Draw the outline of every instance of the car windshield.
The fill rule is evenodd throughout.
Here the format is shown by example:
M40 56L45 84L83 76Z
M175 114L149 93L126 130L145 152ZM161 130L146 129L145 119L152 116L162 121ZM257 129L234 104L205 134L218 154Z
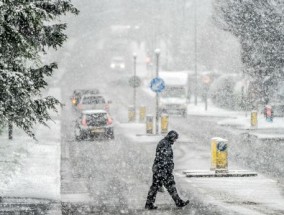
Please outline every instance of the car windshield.
M161 94L162 97L177 97L184 98L186 97L185 93L185 89L182 87L166 87L164 91Z
M84 97L82 103L85 104L103 104L105 103L105 99L102 97L94 96L90 96L88 97Z
M87 125L99 126L104 125L106 124L107 116L107 114L105 113L95 113L91 114L86 114L86 121Z
M123 58L113 58L112 61L114 63L123 63L124 62Z
M82 94L98 94L99 92L99 90L97 89L89 89L91 90L86 90L82 91Z

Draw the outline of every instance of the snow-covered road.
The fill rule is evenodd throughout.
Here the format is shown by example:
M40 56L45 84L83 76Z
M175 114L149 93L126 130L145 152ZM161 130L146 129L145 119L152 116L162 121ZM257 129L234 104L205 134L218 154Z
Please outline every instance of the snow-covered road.
M122 74L102 68L95 69L95 66L91 72L87 71L79 78L73 79L70 73L65 80L68 84L63 84L63 96L66 100L66 107L62 115L62 148L69 155L64 155L62 161L62 190L63 210L79 210L92 211L96 213L103 212L107 214L127 213L132 214L149 214L143 208L148 189L151 183L151 170L156 144L161 137L149 137L141 135L145 132L145 125L137 123L131 124L127 123L127 107L132 104L132 90L127 83L128 77L132 74ZM229 168L248 168L254 166L247 162L259 158L248 156L253 148L249 143L247 136L233 129L221 127L217 125L218 118L190 116L186 119L177 116L170 118L170 127L179 131L181 135L180 143L176 144L174 148L175 154L177 186L183 196L191 200L190 206L182 210L176 210L174 205L167 193L159 194L157 202L161 209L157 214L274 214L284 213L280 203L282 199L282 187L278 185L276 180L270 179L261 175L255 178L217 179L187 179L181 173L181 169L210 169L210 138L214 136L220 136L230 140ZM74 114L69 103L69 97L76 83L85 83L84 88L93 87L101 89L112 101L111 112L115 120L115 133L116 139L112 141L99 140L75 142L73 136L73 120ZM138 89L138 105L147 105L149 112L153 112L153 99L142 89ZM101 76L102 71L109 72L108 76ZM265 169L266 174L274 170ZM262 193L256 190L262 188ZM263 191L262 186L268 187ZM268 200L272 198L274 203ZM138 66L142 69L143 65Z

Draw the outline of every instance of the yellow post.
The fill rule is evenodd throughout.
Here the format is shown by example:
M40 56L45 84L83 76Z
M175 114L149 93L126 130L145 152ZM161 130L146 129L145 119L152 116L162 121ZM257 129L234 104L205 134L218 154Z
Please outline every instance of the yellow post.
M146 107L145 106L141 106L140 109L139 116L139 120L140 122L144 122L145 121L146 111Z
M257 127L258 123L257 115L257 111L255 110L251 112L251 127Z
M216 152L216 166L215 173L221 173L228 172L228 141L224 139L220 138L217 143Z
M161 133L163 134L168 133L168 128L169 116L166 114L161 114Z
M216 168L216 157L217 147L217 143L218 139L221 139L218 137L213 137L215 138L211 138L211 165L210 170L215 170Z
M153 134L153 116L149 115L147 115L146 118L146 134Z
M135 111L133 106L129 106L128 109L128 121L130 122L134 122L135 120Z

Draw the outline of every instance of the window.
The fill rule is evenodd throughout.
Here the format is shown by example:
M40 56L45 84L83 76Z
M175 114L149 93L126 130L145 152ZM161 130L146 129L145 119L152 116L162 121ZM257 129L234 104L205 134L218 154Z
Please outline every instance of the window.
M106 113L96 113L94 114L88 114L86 115L86 119L87 125L92 126L101 126L106 124L107 118L108 118Z
M179 87L169 86L171 87L166 87L164 91L161 94L162 97L176 97L185 98L186 94L185 93L185 88L183 87Z
M84 97L82 103L85 104L103 104L105 103L105 99L103 97L99 96L90 96L88 97Z

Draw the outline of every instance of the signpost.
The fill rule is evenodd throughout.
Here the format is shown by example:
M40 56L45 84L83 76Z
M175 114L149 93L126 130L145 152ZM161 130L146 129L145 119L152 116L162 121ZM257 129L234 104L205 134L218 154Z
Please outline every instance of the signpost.
M156 94L156 134L158 134L158 128L159 114L158 110L159 106L159 93L161 93L165 88L165 84L164 80L158 77L157 77L153 79L152 79L150 83L150 86L151 90L155 92Z
M130 121L134 121L135 123L136 117L136 88L140 87L141 83L141 80L136 74L129 79L129 84L133 89L133 113L134 111L133 115L133 119Z

